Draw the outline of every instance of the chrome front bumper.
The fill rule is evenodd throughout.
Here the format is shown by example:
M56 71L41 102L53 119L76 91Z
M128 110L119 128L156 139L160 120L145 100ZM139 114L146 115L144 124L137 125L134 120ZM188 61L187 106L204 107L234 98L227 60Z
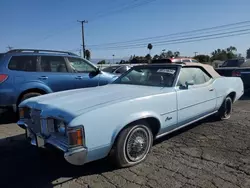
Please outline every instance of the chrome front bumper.
M51 136L47 138L44 137L40 134L36 134L22 121L18 121L17 124L21 127L25 127L26 137L26 139L30 140L31 145L41 148L46 148L47 145L51 145L60 150L64 152L64 157L66 161L73 165L81 165L85 164L87 157L87 148L83 147L79 147L75 148L72 149L67 147L65 143L61 141L54 136Z

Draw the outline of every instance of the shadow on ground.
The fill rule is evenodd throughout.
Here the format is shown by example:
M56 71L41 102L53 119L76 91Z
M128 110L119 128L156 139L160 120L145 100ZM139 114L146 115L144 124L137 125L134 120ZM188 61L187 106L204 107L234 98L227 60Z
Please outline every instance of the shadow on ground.
M0 187L47 187L49 188L57 185L56 179L63 177L64 181L59 183L64 183L73 179L81 176L85 176L95 174L99 174L105 172L112 171L114 168L107 159L100 160L92 163L87 164L83 166L74 166L67 163L62 156L62 154L56 150L39 152L38 149L30 145L25 140L23 135L17 135L19 136L11 137L8 141L4 140L0 140L0 168L1 166L0 175L1 179L0 183Z
M84 176L98 174L115 170L116 169L108 159L104 159L81 166L74 166L67 163L64 159L62 153L57 150L51 150L40 152L36 147L32 146L26 141L24 135L17 135L19 136L10 137L6 140L0 141L0 168L1 166L0 175L1 179L0 183L0 187L46 187L50 188L60 183L64 183L73 179ZM214 120L210 118L208 118L193 124L176 132L157 140L154 144L158 144L193 128L205 122L210 122ZM66 179L64 181L57 183L55 181L60 178Z
M3 124L15 123L17 122L17 118L16 115L13 110L9 109L0 109L0 125Z

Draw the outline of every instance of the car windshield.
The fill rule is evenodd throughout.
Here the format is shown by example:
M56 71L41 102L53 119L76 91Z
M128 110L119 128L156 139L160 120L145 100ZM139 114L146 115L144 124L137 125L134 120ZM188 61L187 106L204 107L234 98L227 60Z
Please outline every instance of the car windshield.
M232 60L228 60L223 63L221 67L236 67L240 66L242 66L240 65L244 63L244 59L230 59Z
M108 66L110 67L106 67L102 69L102 71L112 73L118 68L121 66Z
M126 73L113 82L113 84L121 84L140 85L147 86L166 87L172 87L176 75L177 69L177 67L169 67L165 66L163 67L134 67L132 68Z
M97 68L96 67L85 60L80 58L73 58L72 57L68 58L68 59L71 66L75 72L88 73L95 71L96 71Z

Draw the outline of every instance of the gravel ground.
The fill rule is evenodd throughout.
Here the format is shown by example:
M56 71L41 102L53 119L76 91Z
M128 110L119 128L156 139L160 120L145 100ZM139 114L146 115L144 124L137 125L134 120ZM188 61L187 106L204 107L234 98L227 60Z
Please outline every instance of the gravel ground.
M188 187L227 188L240 187L245 188L250 187L250 100L243 99L235 103L232 118L226 121L214 122L210 118L161 139L156 142L152 149L152 151L145 162L133 167L124 169L116 169L112 167L107 159L91 163L81 167L72 166L66 163L59 152L55 152L49 151L40 153L33 147L28 144L24 139L23 129L18 128L16 124L9 123L13 116L7 112L3 112L0 116L0 178L0 187L84 187L111 188L115 187L144 188L153 188L162 187L167 188L174 187L190 188Z

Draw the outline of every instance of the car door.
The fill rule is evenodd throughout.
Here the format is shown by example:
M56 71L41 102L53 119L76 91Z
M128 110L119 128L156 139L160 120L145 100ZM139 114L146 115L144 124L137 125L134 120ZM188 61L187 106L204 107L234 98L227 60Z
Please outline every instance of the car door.
M39 80L40 76L41 76L37 69L38 56L34 55L15 55L10 58L8 65L8 68L12 76L11 78L13 85L13 89L15 89L15 94L19 94L24 91L32 88L37 87L37 83L45 84L48 82L45 80Z
M213 79L206 71L199 67L183 67L181 69L179 79L177 83L176 89L177 95L178 125L187 123L198 119L215 111L216 104L216 95L215 90L212 86Z
M45 55L40 57L39 65L38 65L40 70L39 73L38 79L41 80L47 84L53 92L61 91L66 90L75 89L75 80L71 72L68 71L68 68L64 57L62 56L49 56Z
M95 73L97 69L96 67L95 67L90 63L86 60L80 58L74 57L68 57L67 60L73 71L72 73L75 80L75 87L78 88L82 88L93 87L98 86L100 75L101 74Z

